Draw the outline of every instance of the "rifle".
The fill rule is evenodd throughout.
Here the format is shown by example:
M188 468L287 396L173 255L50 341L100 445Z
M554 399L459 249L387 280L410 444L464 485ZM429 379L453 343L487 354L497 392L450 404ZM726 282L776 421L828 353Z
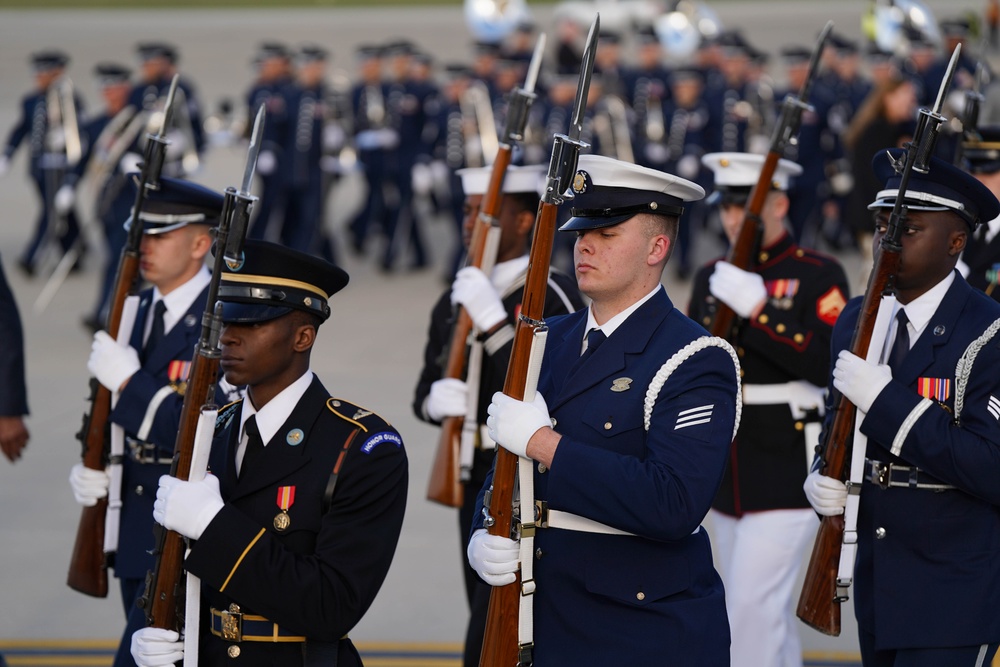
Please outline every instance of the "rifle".
M600 23L599 14L592 24L583 56L577 93L568 133L555 135L547 178L547 185L538 208L521 308L503 390L504 394L516 399L530 401L534 396L547 328L543 320L550 259L553 245L558 207L568 198L565 194L575 174L580 150L589 146L580 139L592 73ZM530 600L535 585L526 581L522 591L520 572L513 583L492 589L480 662L481 667L530 666L533 642L522 642L518 634L519 605L523 596ZM490 533L517 539L532 539L536 528L533 503L521 508L514 498L515 476L520 457L502 448L497 449L493 482L484 499L484 524Z
M523 89L515 88L510 95L506 124L496 157L492 167L490 182L481 206L471 240L468 266L478 267L488 274L495 264L500 235L499 216L503 198L503 184L515 142L522 140L530 107L536 96L533 92L545 44L544 32L539 37ZM442 421L438 444L427 491L427 499L451 507L462 507L463 493L461 462L462 443L470 444L476 433L476 405L479 397L470 394L470 410L465 417L447 417ZM465 309L458 306L456 313L456 321L451 338L446 368L443 377L460 379L465 375L466 361L466 342L472 330L472 321Z
M263 104L257 113L240 191L233 187L227 188L216 236L214 263L199 340L195 350L181 413L170 475L181 480L197 479L203 477L207 458L207 447L203 450L204 457L196 457L196 444L207 436L210 443L218 406L214 403L221 353L219 342L222 327L221 304L216 303L225 261L231 267L239 267L243 261L243 246L253 204L258 198L250 194L263 127L264 109ZM185 538L178 533L159 526L154 569L147 574L145 591L137 603L145 612L149 626L180 631L184 624L182 568L186 547ZM203 424L206 414L208 418L207 430Z
M127 240L120 256L105 329L116 340L123 325L123 314L127 298L138 294L140 249L144 226L139 221L147 191L158 189L167 145L166 133L169 126L177 80L175 76L167 97L163 123L157 135L148 134L136 197L132 210L132 223L129 228ZM104 498L91 507L83 507L68 572L67 585L82 593L96 597L106 597L108 588L104 543L105 519L108 507L108 499ZM108 459L106 444L109 433L109 418L111 407L111 392L94 378L90 378L90 411L84 414L82 428L76 435L83 447L83 466L96 470L104 470ZM124 323L130 330L132 322Z
M818 70L821 55L833 26L832 21L828 21L821 32L811 56L808 74L797 96L790 93L784 97L781 117L772 135L770 149L766 156L757 181L746 204L744 218L737 237L726 260L741 270L753 270L763 234L762 222L760 218L779 161L784 155L786 146L796 144L803 111L812 109L808 102L809 94ZM729 340L733 338L736 315L730 307L719 301L709 330L713 335Z
M892 165L901 176L899 190L883 236L875 255L874 263L850 345L851 353L865 359L874 333L876 317L882 297L892 293L899 265L901 248L900 241L907 212L903 203L912 172L927 173L941 124L947 120L940 112L953 75L961 45L955 48L933 110L920 109L914 139L905 145L905 154ZM795 614L804 622L822 633L837 636L840 632L840 604L848 599L849 580L841 579L838 574L845 529L845 515L822 517ZM820 473L847 482L849 495L860 494L860 485L851 483L849 473L857 408L841 394L837 401L832 423L825 431L821 448Z

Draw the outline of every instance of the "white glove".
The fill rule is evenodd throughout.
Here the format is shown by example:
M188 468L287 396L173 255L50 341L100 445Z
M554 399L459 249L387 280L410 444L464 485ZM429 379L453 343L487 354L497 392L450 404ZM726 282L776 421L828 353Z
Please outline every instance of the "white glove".
M742 270L727 262L721 261L716 263L715 268L709 279L709 287L711 294L721 301L742 318L747 318L767 299L767 294L762 277L758 274Z
M464 417L468 409L468 394L466 382L455 378L443 378L432 383L426 403L426 413L432 420L439 422L448 417Z
M169 475L164 475L160 477L153 513L154 520L168 529L192 539L198 539L215 516L224 506L220 491L218 479L213 475L209 474L200 482L182 481Z
M128 174L140 171L140 165L142 161L142 157L140 154L132 152L126 152L119 161L119 168L122 174Z
M107 473L102 470L96 470L86 467L81 463L77 463L72 467L69 479L70 485L76 502L86 507L95 506L98 500L107 496L110 482Z
M63 184L55 194L53 201L53 205L57 213L61 215L65 215L72 209L75 199L75 191L72 185Z
M277 165L276 157L273 151L267 150L262 150L258 155L256 166L256 170L260 175L265 176L272 174L275 170Z
M804 492L810 504L817 513L824 516L836 516L844 513L848 494L846 485L841 481L822 474L818 471L813 471L807 477L803 485Z
M10 159L4 155L0 155L0 177L2 177L8 172L10 163Z
M430 193L433 187L433 175L429 165L422 163L417 163L412 167L411 178L412 188L415 194L420 195L426 195Z
M486 583L492 586L503 586L514 582L519 565L519 546L517 542L502 536L489 534L485 529L478 529L472 535L467 550L467 556L470 565Z
M698 156L689 154L683 156L678 160L677 167L677 174L683 178L690 180L694 180L699 174L701 167L701 162Z
M551 422L545 401L540 392L536 392L534 401L530 403L512 398L501 392L496 392L488 409L487 427L490 438L509 451L522 457L526 456L526 449L528 442L535 432L544 427L551 427Z
M172 667L177 662L183 660L183 652L184 642L180 640L179 634L175 631L160 628L144 627L134 632L131 639L131 655L139 667Z
M507 314L500 297L490 279L478 268L469 266L460 269L457 273L451 289L451 304L459 304L465 308L476 327L481 331L488 331L498 324L506 320Z
M136 372L141 368L137 351L129 345L120 345L106 332L102 330L95 333L92 345L92 351L86 367L90 372L103 386L112 391L117 391Z
M838 356L833 372L833 385L839 391L861 411L867 413L875 400L892 379L891 370L887 365L874 365L844 349Z

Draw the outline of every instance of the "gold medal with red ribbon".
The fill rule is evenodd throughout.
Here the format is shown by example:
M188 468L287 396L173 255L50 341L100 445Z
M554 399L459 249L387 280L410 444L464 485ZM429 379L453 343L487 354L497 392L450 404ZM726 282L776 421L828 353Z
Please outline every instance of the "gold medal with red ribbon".
M283 486L278 488L277 497L277 504L281 511L274 518L274 526L277 531L284 531L289 527L291 522L288 513L288 509L294 504L295 486Z

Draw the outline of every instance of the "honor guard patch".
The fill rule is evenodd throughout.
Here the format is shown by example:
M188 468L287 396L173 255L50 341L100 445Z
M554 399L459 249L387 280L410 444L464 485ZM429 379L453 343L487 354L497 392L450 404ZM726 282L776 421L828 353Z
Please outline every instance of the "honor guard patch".
M391 443L396 444L397 448L402 446L402 442L401 438L398 434L391 432L380 432L371 436L365 441L361 447L361 451L369 455L373 449L379 445L385 443Z
M820 320L828 325L833 326L846 303L846 299L839 287L834 286L818 299L816 303L817 315Z
M1000 399L990 395L988 401L987 409L990 414L996 419L1000 422Z
M705 405L681 411L678 415L674 430L678 430L684 428L709 423L711 419L714 408L714 404Z
M944 403L950 396L951 380L946 378L930 378L922 377L917 379L917 391L922 397Z

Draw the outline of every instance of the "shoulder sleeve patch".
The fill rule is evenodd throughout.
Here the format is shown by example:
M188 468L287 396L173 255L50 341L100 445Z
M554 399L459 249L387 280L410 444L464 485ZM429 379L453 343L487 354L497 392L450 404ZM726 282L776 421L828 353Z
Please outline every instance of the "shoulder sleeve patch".
M833 286L817 300L816 305L818 318L828 325L833 326L847 302L843 293L838 286Z
M399 449L402 445L402 439L398 433L390 431L384 431L372 435L365 440L361 447L361 451L366 454L370 454L373 449L379 445L386 443L392 443Z

